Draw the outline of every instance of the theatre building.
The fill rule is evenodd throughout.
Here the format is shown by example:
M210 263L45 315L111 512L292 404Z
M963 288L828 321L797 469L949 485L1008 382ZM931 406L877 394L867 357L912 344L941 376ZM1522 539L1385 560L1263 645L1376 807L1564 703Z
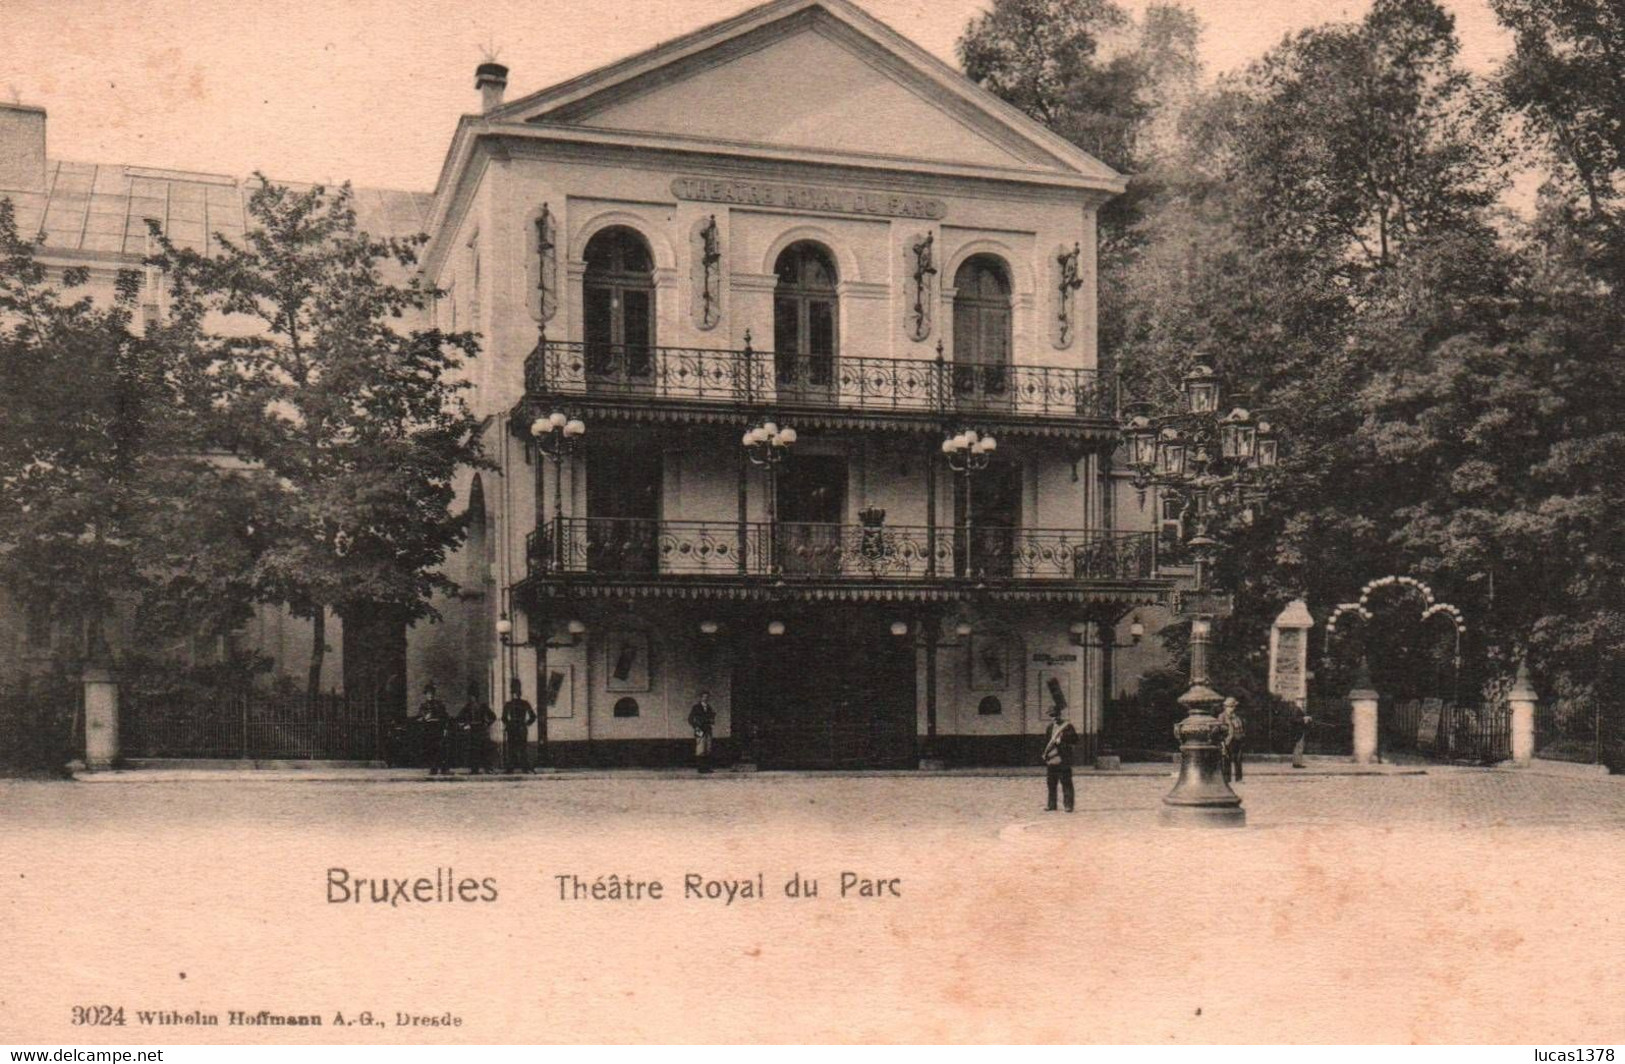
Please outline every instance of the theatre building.
M490 452L501 468L469 484L476 518L463 569L492 583L473 628L498 690L514 676L544 712L542 739L552 764L679 764L693 755L688 708L708 691L726 758L770 769L1033 761L1050 705L1060 701L1090 739L1098 734L1119 631L1132 611L1165 602L1149 520L1131 501L1113 501L1116 394L1097 364L1095 215L1126 179L1002 103L845 0L778 0L537 94L505 101L507 69L489 62L477 72L484 110L460 122L432 203L425 274L444 291L439 321L483 333L474 400L492 419ZM453 626L414 634L413 683L443 673L469 635Z

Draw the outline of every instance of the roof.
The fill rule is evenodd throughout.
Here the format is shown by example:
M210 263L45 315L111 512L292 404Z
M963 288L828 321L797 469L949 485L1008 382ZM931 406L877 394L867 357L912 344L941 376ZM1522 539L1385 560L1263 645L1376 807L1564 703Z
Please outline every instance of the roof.
M917 80L918 88L963 118L1031 146L1059 167L1095 181L1115 193L1127 186L1124 176L974 82L964 74L848 0L768 0L733 17L718 21L643 51L507 103L482 117L491 122L576 123L591 112L595 98L615 98L644 84L662 85L688 64L703 63L706 53L724 53L734 44L810 18L847 31L851 40L867 42L877 55L890 57Z
M15 205L19 232L25 236L44 231L46 249L101 255L145 256L148 252L146 218L155 218L178 246L213 253L218 250L217 233L233 240L244 233L247 203L258 181L221 175L133 166L103 165L52 160L47 163L45 193L0 188L0 196L10 197ZM425 193L358 188L354 192L358 228L376 237L404 237L423 232L428 228L431 196ZM309 183L287 183L295 191L311 188Z

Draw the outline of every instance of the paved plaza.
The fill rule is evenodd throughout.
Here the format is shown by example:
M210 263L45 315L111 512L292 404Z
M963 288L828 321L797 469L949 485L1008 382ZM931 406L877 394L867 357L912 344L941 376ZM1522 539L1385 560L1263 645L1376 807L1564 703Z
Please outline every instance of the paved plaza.
M1625 779L1439 767L1378 777L1264 771L1242 786L1250 823L1244 831L1183 831L1156 824L1166 776L1080 772L1077 814L1045 814L1040 776L588 775L493 783L299 781L255 775L217 781L110 783L0 782L7 855L0 932L24 956L0 980L31 979L27 1001L124 995L128 985L170 987L162 1007L323 1007L452 1009L464 1017L463 1041L501 1030L566 1041L615 1029L626 1039L1052 1039L1091 1041L1459 1041L1616 1042L1625 1037L1625 929L1612 902L1625 861ZM431 876L439 867L498 881L502 900L486 907L339 906L323 896L330 867L358 876ZM609 877L666 884L661 902L561 900L558 876ZM689 877L765 884L766 898L684 897ZM841 896L842 875L897 882L896 897ZM782 887L793 874L821 881L822 897L788 901ZM0 1029L17 1022L18 986L0 984Z

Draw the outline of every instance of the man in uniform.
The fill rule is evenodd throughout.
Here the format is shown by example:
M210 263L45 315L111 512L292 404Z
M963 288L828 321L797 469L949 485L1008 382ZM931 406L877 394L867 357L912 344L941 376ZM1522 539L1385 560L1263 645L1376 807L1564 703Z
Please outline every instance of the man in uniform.
M1245 727L1239 711L1239 702L1233 697L1226 697L1218 721L1222 729L1220 733L1222 774L1225 782L1241 782L1243 778L1242 756Z
M450 746L448 733L449 713L444 703L438 698L435 684L431 682L424 687L424 698L419 708L419 719L422 729L425 757L430 767L430 775L450 775Z
M460 721L467 747L466 755L471 774L479 774L495 771L489 764L488 747L489 727L498 719L488 703L478 697L478 685L471 683L469 687L468 698L461 712Z
M1074 812L1075 794L1072 770L1073 753L1072 748L1079 740L1078 732L1071 722L1064 718L1064 702L1057 697L1048 711L1051 719L1046 731L1046 742L1041 759L1046 767L1046 780L1048 800L1045 811L1056 811L1058 786L1063 797L1065 812Z
M701 690L698 701L691 707L687 720L694 733L696 744L696 762L699 774L710 774L712 770L711 762L713 735L716 713L709 701L709 691Z
M501 717L504 727L505 771L512 773L520 771L527 773L534 772L529 762L528 741L529 728L538 718L530 703L522 697L522 683L517 677L510 681L510 697L504 704Z

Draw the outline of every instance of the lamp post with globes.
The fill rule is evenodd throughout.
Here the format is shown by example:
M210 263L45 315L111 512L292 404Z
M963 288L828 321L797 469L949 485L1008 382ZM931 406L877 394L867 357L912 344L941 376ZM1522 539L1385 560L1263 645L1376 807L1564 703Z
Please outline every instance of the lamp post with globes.
M1217 540L1214 535L1218 512L1239 509L1246 521L1267 497L1279 454L1279 441L1271 425L1240 406L1221 415L1221 378L1209 366L1197 365L1182 379L1183 409L1172 413L1154 414L1143 403L1129 407L1120 431L1142 507L1148 490L1153 487L1181 502L1181 538L1192 551L1195 567L1193 591L1179 595L1182 614L1190 620L1190 687L1178 700L1189 714L1174 728L1180 743L1181 767L1174 789L1164 799L1164 818L1170 822L1239 825L1246 821L1241 802L1223 778L1220 764L1222 729L1216 713L1223 697L1209 685L1208 661L1213 621L1232 612L1231 597L1212 593L1206 585Z
M972 538L972 479L974 474L987 468L997 447L997 440L994 436L966 428L958 433L947 437L940 446L952 471L964 479L964 535L965 541L963 563L965 575L972 575L973 563Z
M776 568L778 560L777 480L780 467L799 436L793 427L781 426L773 420L767 419L746 431L740 439L749 462L764 469L767 487L766 498L766 513L770 539L768 556Z
M555 569L563 569L563 555L562 465L572 457L587 430L584 421L561 410L555 410L534 420L530 429L532 438L538 452L550 459L554 467L554 493L553 508L555 525L553 538L554 556L552 560Z

